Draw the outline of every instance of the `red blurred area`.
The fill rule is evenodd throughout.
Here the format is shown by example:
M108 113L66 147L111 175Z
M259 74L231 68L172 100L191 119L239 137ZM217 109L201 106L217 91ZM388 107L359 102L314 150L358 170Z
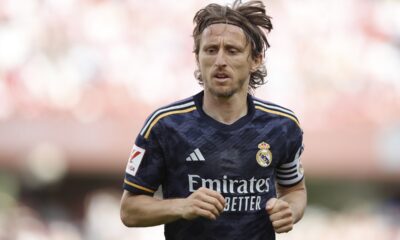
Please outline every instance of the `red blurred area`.
M13 1L5 1L0 16L0 168L18 170L24 168L30 152L42 144L50 144L62 154L68 170L73 173L97 173L122 174L132 144L145 119L154 109L172 101L189 96L201 90L193 77L195 62L192 52L191 18L198 6L194 3L175 6L164 3L159 9L140 2L83 1L78 4L70 2L32 1L23 8L17 8ZM400 179L400 154L393 153L397 143L400 149L400 137L396 130L400 124L400 88L398 72L399 57L398 53L400 25L393 10L399 7L396 2L356 1L306 4L281 1L267 2L268 11L274 18L274 29L269 35L272 48L267 51L266 62L269 71L268 84L256 92L256 96L288 107L297 113L305 133L305 151L303 161L309 176L328 177L393 179ZM38 16L31 22L22 21L31 15ZM152 12L151 17L140 13ZM389 145L384 138L392 139Z

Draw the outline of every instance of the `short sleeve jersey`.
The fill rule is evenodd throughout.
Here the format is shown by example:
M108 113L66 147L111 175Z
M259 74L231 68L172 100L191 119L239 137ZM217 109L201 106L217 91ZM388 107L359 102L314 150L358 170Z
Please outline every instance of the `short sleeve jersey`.
M295 185L303 179L303 170L299 159L303 149L302 138L303 133L293 112L275 104L260 100L250 95L247 96L248 110L246 115L230 125L223 124L206 115L202 109L202 101L204 93L200 93L194 96L159 109L149 116L135 142L127 165L123 188L133 193L152 195L162 185L163 199L176 198L185 198L201 187L205 187L220 192L225 199L226 204L223 213L214 221L202 218L187 220L181 219L165 225L165 236L167 240L196 239L202 240L215 239L256 239L270 240L275 239L275 234L265 207L268 200L276 195L275 183L288 187Z

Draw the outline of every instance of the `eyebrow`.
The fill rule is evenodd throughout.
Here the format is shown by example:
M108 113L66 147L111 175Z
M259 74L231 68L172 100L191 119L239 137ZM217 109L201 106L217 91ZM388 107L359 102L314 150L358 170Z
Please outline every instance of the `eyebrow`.
M224 48L235 48L241 50L245 49L245 46L244 46L237 44L228 43L224 43ZM203 46L203 50L205 48L214 47L218 47L221 45L218 43L208 43Z
M240 44L241 45L236 44L232 44L228 43L223 45L227 48L235 48L241 50L245 49L245 46L243 46Z

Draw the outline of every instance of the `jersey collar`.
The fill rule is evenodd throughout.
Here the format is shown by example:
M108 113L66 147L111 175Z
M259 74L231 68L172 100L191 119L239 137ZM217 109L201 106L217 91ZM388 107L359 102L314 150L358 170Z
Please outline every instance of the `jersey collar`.
M203 111L203 105L204 91L201 91L201 92L193 96L193 100L194 100L198 111L202 119L207 122L211 125L221 130L230 131L232 131L240 128L250 121L253 117L255 112L255 109L253 101L253 97L249 94L247 96L247 101L248 109L247 114L231 124L225 124L218 121L214 119L208 115Z

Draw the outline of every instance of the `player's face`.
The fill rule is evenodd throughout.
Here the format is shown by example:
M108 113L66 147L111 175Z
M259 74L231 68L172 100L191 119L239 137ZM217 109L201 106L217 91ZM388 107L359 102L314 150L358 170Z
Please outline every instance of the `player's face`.
M238 26L227 24L212 24L203 31L201 36L199 53L197 57L197 61L204 85L204 89L213 95L219 97L230 97L239 92L246 92L247 94L251 70L256 70L260 62L260 58L253 59L251 56L251 48L247 41L243 30Z

